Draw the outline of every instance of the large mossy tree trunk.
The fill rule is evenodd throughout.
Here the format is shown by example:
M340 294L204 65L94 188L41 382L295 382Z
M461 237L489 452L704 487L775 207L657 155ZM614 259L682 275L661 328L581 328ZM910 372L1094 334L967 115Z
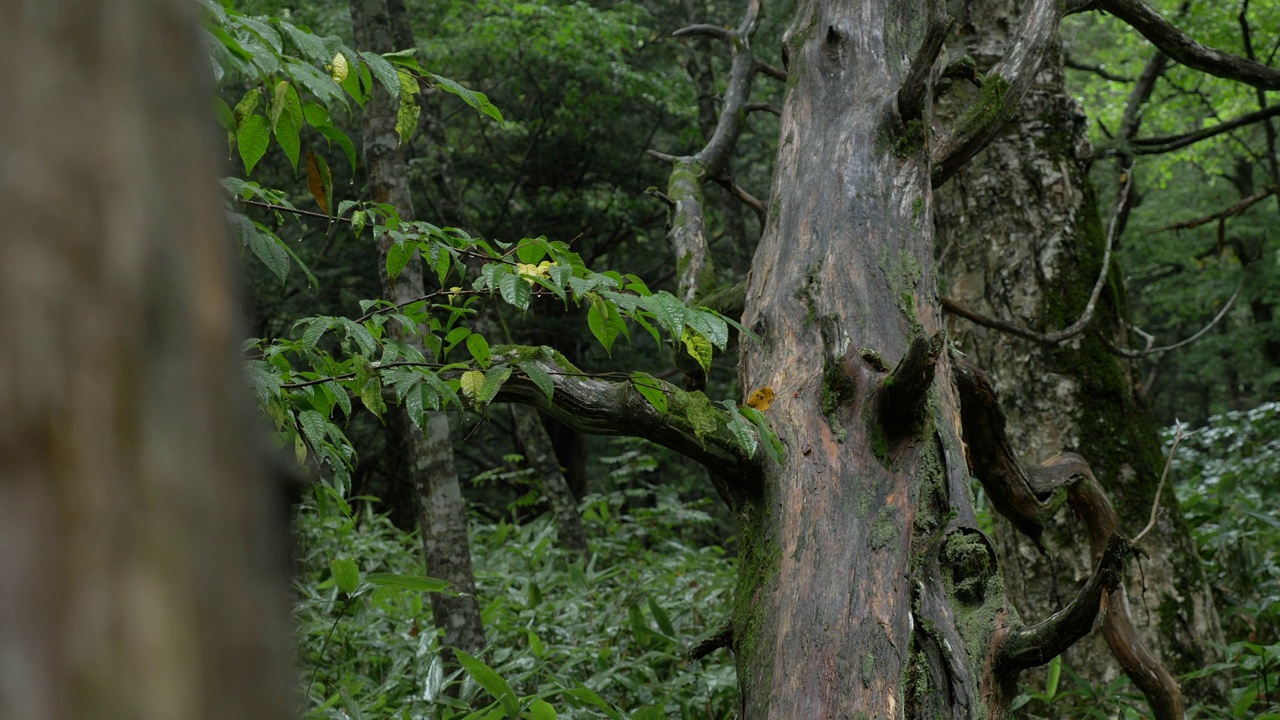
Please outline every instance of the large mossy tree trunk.
M449 581L460 594L451 596L433 592L430 597L434 621L443 631L442 644L474 653L485 647L485 637L475 590L467 527L466 509L454 463L448 417L442 412L428 412L427 428L415 427L405 409L399 406L388 414L392 445L398 449L416 495L428 575ZM376 202L390 202L405 221L414 218L408 169L397 131L397 103L384 89L376 87L362 114L362 135L370 197ZM382 53L413 46L403 2L384 0L352 0L350 8L356 45L362 49ZM394 281L385 276L386 255L394 242L389 233L380 238L378 263L383 274L385 298L403 304L425 294L420 263L412 260Z
M7 141L0 168L0 369L0 666L0 717L27 720L279 719L296 712L290 660L283 490L269 482L250 430L256 426L235 353L238 339L228 234L216 190L218 143L209 113L209 66L197 34L198 6L185 0L43 0L6 4L0 15L0 59L11 71L0 74L0 129Z
M742 693L743 718L968 717L1003 705L998 687L984 697L988 641L1006 607L992 548L976 526L960 442L958 405L940 336L942 320L934 285L930 162L919 120L905 126L896 116L895 95L924 34L924 13L905 4L861 0L857 2L801 2L785 40L790 72L768 220L749 278L744 322L763 342L743 344L740 371L743 392L770 386L779 398L768 413L787 449L783 463L767 463L762 484L735 496L741 551L733 636ZM886 383L887 371L905 356L913 341L922 359L935 361L940 383L907 372Z
M1062 52L1055 47L1021 104L1018 114L987 147L937 193L935 220L945 294L964 307L1044 333L1067 327L1080 317L1101 268L1106 229L1087 174L1091 157L1083 114L1063 87ZM1011 441L1027 464L1038 464L1066 450L1086 455L1114 504L1123 529L1133 534L1146 525L1164 461L1153 416L1137 396L1130 366L1107 349L1108 340L1121 344L1120 319L1126 316L1120 270L1113 268L1091 325L1081 336L1059 344L1039 343L953 317L948 324L957 346L991 375L1008 418ZM1144 640L1176 674L1197 669L1212 661L1222 637L1210 590L1172 491L1163 493L1160 520L1143 545L1149 555L1126 576L1135 624ZM1009 596L1024 617L1045 617L1063 604L1092 569L1092 555L1081 525L1064 513L1046 531L1047 555L998 516L996 535ZM959 21L952 53L968 52L982 72L998 61L1008 45L1004 29L1016 24L1019 2L985 0L953 8ZM1104 685L1122 672L1098 633L1065 656L1069 666L1088 680ZM955 115L975 91L959 83L940 102L940 113ZM1191 688L1206 700L1214 699L1215 687Z

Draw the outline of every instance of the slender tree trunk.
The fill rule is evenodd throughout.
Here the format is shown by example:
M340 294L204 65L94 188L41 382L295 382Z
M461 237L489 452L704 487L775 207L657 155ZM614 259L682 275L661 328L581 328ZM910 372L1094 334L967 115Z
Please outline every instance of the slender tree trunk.
M1078 319L1100 270L1106 230L1087 173L1091 157L1082 112L1063 87L1061 52L1056 50L1044 64L1016 119L937 194L936 225L945 294L966 307L1046 333L1065 327ZM1009 433L1027 464L1039 463L1065 450L1086 455L1114 502L1124 530L1133 534L1146 525L1163 464L1154 418L1139 397L1140 389L1128 364L1107 351L1106 341L1122 342L1119 321L1126 313L1119 271L1114 268L1089 331L1059 346L1044 345L954 318L949 325L958 347L992 375L1009 420ZM1160 520L1145 546L1155 549L1126 577L1136 624L1143 638L1175 672L1188 672L1212 661L1223 638L1207 581L1172 492L1167 487L1162 499ZM1009 595L1024 618L1046 617L1071 596L1093 565L1088 542L1071 518L1060 517L1045 534L1050 554L1045 555L1001 518L997 535ZM958 28L963 47L985 71L1006 49L999 29L1016 22L1019 3L990 0L966 4ZM1098 633L1065 656L1069 667L1091 681L1104 684L1122 672ZM959 85L939 103L950 108L973 94ZM1220 690L1206 684L1192 689L1206 699L1215 699Z
M0 170L0 374L0 683L0 717L27 720L88 718L142 720L290 717L296 710L290 661L282 491L268 483L246 427L254 427L234 352L238 341L225 224L214 181L218 171L208 107L208 66L196 34L197 6L186 1L44 1L9 3L0 12L0 61L15 71L0 74L0 130L7 141Z
M529 405L514 403L510 405L516 435L527 461L535 470L542 484L544 494L551 505L561 543L569 550L585 555L589 550L577 503L562 471L550 437L537 410Z
M449 581L462 594L452 597L432 593L431 602L435 621L444 631L443 644L476 653L486 644L475 590L467 530L466 510L453 461L448 419L442 412L428 413L428 428L415 428L404 409L392 410L389 427L402 454L417 496L428 575ZM404 220L414 217L407 167L396 131L397 106L387 91L377 87L363 112L362 133L371 199L394 204ZM407 20L399 12L393 22L386 0L352 0L351 11L356 45L365 51L388 52L397 49L394 34L399 29L403 41ZM410 262L395 281L385 278L384 296L394 302L404 302L424 294L420 261ZM379 241L379 266L385 268L385 256L394 240L386 234Z

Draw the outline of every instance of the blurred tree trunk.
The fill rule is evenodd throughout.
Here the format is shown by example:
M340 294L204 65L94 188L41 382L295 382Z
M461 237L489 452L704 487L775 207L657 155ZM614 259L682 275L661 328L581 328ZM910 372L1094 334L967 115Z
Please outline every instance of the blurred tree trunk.
M290 656L282 491L267 482L249 428L255 427L234 353L238 341L225 224L214 181L219 171L209 107L208 67L197 32L197 4L177 0L44 1L7 3L0 12L0 95L0 130L7 141L0 170L0 359L0 565L0 717L27 720L57 719L150 720L235 718L277 720L296 712Z
M452 597L433 592L430 597L435 623L444 630L443 644L474 653L484 648L485 637L475 590L467 528L466 510L454 463L447 415L439 412L428 413L428 428L415 428L404 408L388 411L393 445L398 447L416 493L428 575L449 581L462 594ZM392 203L405 221L414 218L406 160L396 132L397 103L383 88L376 88L362 115L362 137L370 196L374 201ZM394 18L387 0L352 0L350 7L356 46L361 49L381 53L397 50L397 45L413 42L402 2L394 2ZM397 304L424 295L421 262L411 261L394 281L385 276L385 257L394 241L387 233L379 241L379 265L384 278L384 296Z
M1100 270L1106 230L1087 173L1091 158L1082 111L1064 89L1060 47L1050 55L1016 117L992 143L937 193L936 229L942 294L973 310L1045 333L1064 328L1080 317ZM1085 454L1114 502L1124 532L1134 534L1146 525L1164 462L1154 418L1142 401L1130 365L1107 351L1106 341L1123 342L1119 322L1126 314L1121 273L1114 266L1091 325L1083 335L1054 348L951 317L947 323L959 349L991 374L1009 420L1010 437L1026 463L1037 464L1064 450ZM1158 523L1146 543L1157 550L1126 576L1135 623L1149 647L1157 651L1176 674L1211 663L1222 637L1210 590L1173 493L1166 487ZM997 515L997 534L1009 595L1026 620L1044 618L1074 594L1092 566L1088 543L1079 525L1062 516L1045 533L1050 555L1045 556ZM1005 51L1006 29L1016 25L1019 2L986 0L956 8L958 40L950 48L953 57L967 51L983 73ZM1121 671L1097 633L1068 652L1066 663L1093 683L1109 681ZM973 93L958 82L939 104L954 113ZM1187 688L1205 698L1214 697L1215 688Z

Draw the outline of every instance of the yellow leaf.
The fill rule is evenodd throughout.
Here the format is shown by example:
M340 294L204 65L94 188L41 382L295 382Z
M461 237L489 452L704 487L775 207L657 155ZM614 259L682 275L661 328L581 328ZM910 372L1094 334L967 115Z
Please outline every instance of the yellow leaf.
M775 396L775 394L771 387L765 386L754 391L747 400L746 405L762 412L768 410Z
M549 278L550 268L555 264L546 260L536 265L525 263L517 263L517 270L520 275L525 276L526 282L532 285L533 281L529 278L541 277L542 278Z
M349 70L348 63L345 57L342 53L337 53L334 57L331 68L331 76L334 81L341 84L347 77Z
M307 181L308 189L327 216L329 212L329 200L326 188L331 187L332 181L329 175L327 166L321 168L321 159L313 151L308 150L306 157Z
M476 370L464 372L460 379L460 388L463 394L470 400L475 401L485 381L485 375L482 371Z

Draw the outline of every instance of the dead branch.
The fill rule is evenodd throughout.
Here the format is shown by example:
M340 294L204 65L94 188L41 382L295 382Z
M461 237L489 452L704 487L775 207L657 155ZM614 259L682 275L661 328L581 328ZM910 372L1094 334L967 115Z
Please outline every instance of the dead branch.
M1267 187L1261 192L1242 200L1219 212L1191 220L1175 223L1149 232L1148 234L1154 234L1174 230L1191 229L1212 222L1222 220L1239 215L1258 202L1280 192L1280 186L1273 186Z
M1064 59L1064 67L1091 73L1110 81L1125 83L1133 82L1134 78L1124 76L1109 72L1103 67L1099 65L1091 65L1079 61L1069 56Z
M1129 153L1137 155L1160 154L1174 151L1230 131L1280 115L1280 106L1273 106L1262 110L1247 114L1229 121L1220 122L1210 127L1178 135L1136 139L1130 140Z
M1147 347L1142 350L1135 350L1119 347L1107 338L1106 344L1108 351L1119 356L1132 359L1140 358L1172 351L1194 343L1210 331L1228 312L1239 295L1242 285L1237 287L1223 307L1210 322L1193 335L1181 341L1169 345L1158 347L1150 347L1154 340L1153 336L1136 327L1130 328L1146 339Z
M767 218L767 209L762 201L752 195L740 186L733 182L732 179L726 176L716 177L715 181L730 192L738 200L749 207L755 213L762 229L765 226Z
M928 26L920 47L912 61L907 75L897 95L898 114L904 123L920 119L923 114L933 66L942 52L943 45L955 22L954 18L947 16L945 9L936 2L929 2L930 17Z
M690 662L700 660L716 650L722 648L731 648L733 641L733 622L731 617L714 632L689 650L687 657Z
M1183 428L1181 423L1175 420L1176 428L1176 434L1168 455L1155 495L1148 524L1133 539L1134 544L1139 543L1145 535L1153 529L1156 523L1162 490L1166 482L1174 456L1183 436Z
M881 383L878 403L881 421L888 436L897 440L911 432L927 402L928 392L933 383L937 363L944 345L943 333L939 332L931 338L922 333L916 335L904 356L892 372Z

